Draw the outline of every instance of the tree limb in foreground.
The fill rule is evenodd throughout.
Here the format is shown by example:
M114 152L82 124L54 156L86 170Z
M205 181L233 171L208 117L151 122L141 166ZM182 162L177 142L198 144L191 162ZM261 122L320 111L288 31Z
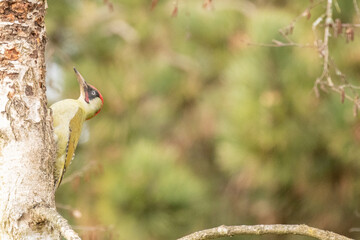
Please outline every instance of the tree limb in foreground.
M34 209L33 208L34 219L37 219L37 222L46 221L48 221L54 228L58 229L63 237L68 240L81 240L81 239L77 233L73 230L65 218L63 218L55 209L49 208L39 207Z
M229 226L224 225L217 227L196 232L186 236L178 239L179 240L201 240L214 239L224 237L229 237L237 235L261 235L270 234L285 235L289 234L296 235L309 236L317 239L324 240L350 240L350 238L328 231L315 228L303 224L299 225L295 225L275 224L273 225L251 225Z

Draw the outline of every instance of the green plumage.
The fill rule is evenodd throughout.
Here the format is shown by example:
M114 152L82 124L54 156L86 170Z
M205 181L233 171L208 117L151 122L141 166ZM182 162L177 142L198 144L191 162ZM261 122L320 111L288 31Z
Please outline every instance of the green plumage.
M53 110L54 128L55 137L57 142L57 157L54 175L55 184L56 188L58 187L68 166L69 166L74 155L81 133L82 125L86 118L85 112L80 106L78 100L67 99L53 104L50 108Z
M53 113L53 122L55 138L57 146L57 153L54 171L55 190L59 186L65 173L73 158L81 133L82 128L84 121L90 119L100 112L103 104L103 98L99 91L94 87L87 83L78 71L74 68L75 73L80 86L80 97L77 99L68 99L57 102L50 107Z

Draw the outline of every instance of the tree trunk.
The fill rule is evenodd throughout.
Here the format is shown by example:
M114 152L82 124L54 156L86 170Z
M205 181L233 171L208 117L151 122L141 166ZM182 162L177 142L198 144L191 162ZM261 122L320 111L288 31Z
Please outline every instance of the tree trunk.
M45 217L39 217L34 210L43 208L55 210L53 171L53 164L55 153L55 145L52 134L52 124L51 115L47 107L45 80L45 64L44 55L46 39L44 23L46 0L0 0L0 146L0 239L60 239L60 231L53 227Z

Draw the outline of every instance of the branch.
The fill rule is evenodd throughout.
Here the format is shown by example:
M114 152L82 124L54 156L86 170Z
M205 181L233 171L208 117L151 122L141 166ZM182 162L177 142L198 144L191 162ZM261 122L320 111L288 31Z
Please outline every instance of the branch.
M360 15L360 10L356 0L353 0L354 9L355 9L357 16L358 18Z
M248 46L277 47L289 47L312 48L316 48L321 58L323 58L322 71L321 75L316 80L313 88L316 96L320 97L319 86L325 93L329 89L340 94L342 104L346 98L354 103L354 114L356 115L360 106L360 99L357 91L360 87L349 83L346 79L346 76L339 70L331 56L329 45L329 41L331 37L331 28L334 28L334 37L342 33L342 29L346 27L345 36L347 42L354 40L354 28L360 28L360 23L342 23L340 19L333 21L333 7L337 8L340 13L340 9L336 0L318 0L317 2L311 1L312 3L305 11L294 19L292 21L289 25L279 30L280 34L285 38L285 42L276 40L272 40L272 43L247 43ZM308 20L311 16L310 10L316 7L322 5L324 2L325 6L325 13L321 14L312 24L312 28L315 39L314 44L304 44L296 43L287 36L292 33L295 23L301 18L305 16ZM332 69L335 71L336 76L338 76L342 83L341 85L335 85L331 73ZM360 11L356 0L353 0L354 8L359 19L360 17ZM317 33L317 28L320 26L324 28L323 36L320 38ZM346 93L345 89L350 89L351 94Z
M66 219L64 218L54 209L42 207L38 207L38 208L33 209L33 214L39 219L43 221L45 220L50 222L51 225L60 232L63 237L67 240L81 240L81 239L78 235L71 227L68 223Z
M249 46L253 46L270 47L291 47L308 48L315 48L315 45L309 44L304 44L292 42L283 42L276 40L272 40L272 43L255 43L251 42L245 43Z
M56 205L57 209L61 209L69 211L71 215L75 218L81 218L82 216L82 215L81 211L72 207L68 205L64 205L59 203L56 203ZM75 229L74 226L73 228Z
M334 85L329 74L329 48L328 44L330 36L330 25L331 27L333 21L332 18L332 0L327 0L327 4L325 16L326 16L325 21L324 37L323 48L323 55L324 59L323 72L322 76L327 78L327 80L330 86L332 86Z
M328 231L323 230L307 226L308 225L290 225L277 224L273 225L254 225L226 226L224 225L217 227L196 232L186 236L177 240L200 240L213 239L223 237L229 237L237 235L254 235L275 234L282 235L289 234L307 236L323 240L350 240L350 238Z
M63 185L67 183L72 182L75 178L83 176L83 175L95 165L95 161L91 161L82 168L79 170L64 178L61 183Z

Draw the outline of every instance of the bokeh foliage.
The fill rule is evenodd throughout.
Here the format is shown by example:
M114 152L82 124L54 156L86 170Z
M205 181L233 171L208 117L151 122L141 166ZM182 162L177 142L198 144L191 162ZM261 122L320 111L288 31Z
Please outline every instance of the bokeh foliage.
M349 234L349 228L360 226L359 217L355 214L359 207L360 137L360 123L357 117L353 117L351 102L342 103L338 94L322 92L320 98L316 98L312 89L316 78L321 74L322 62L315 49L301 48L271 48L247 45L246 42L267 43L276 38L281 39L278 30L288 24L307 7L308 1L248 1L230 0L214 1L214 10L203 9L201 1L179 0L178 16L172 17L173 1L162 1L151 11L151 0L112 0L113 8L100 0L50 1L46 19L48 37L47 64L59 66L65 78L62 98L74 98L78 95L77 83L71 69L74 65L89 82L101 91L105 100L104 110L89 122L89 140L78 147L76 156L67 177L92 163L89 170L69 183L63 184L57 192L57 202L81 211L82 216L74 217L69 210L59 209L81 233L84 239L174 239L196 230L227 224L304 223L354 237L360 234ZM343 37L330 41L332 56L353 84L359 84L359 40L346 44ZM322 11L321 7L314 10L310 19L301 19L296 24L291 38L298 42L305 43L314 41L311 24ZM356 21L351 1L338 1L343 12L335 13L345 21Z

